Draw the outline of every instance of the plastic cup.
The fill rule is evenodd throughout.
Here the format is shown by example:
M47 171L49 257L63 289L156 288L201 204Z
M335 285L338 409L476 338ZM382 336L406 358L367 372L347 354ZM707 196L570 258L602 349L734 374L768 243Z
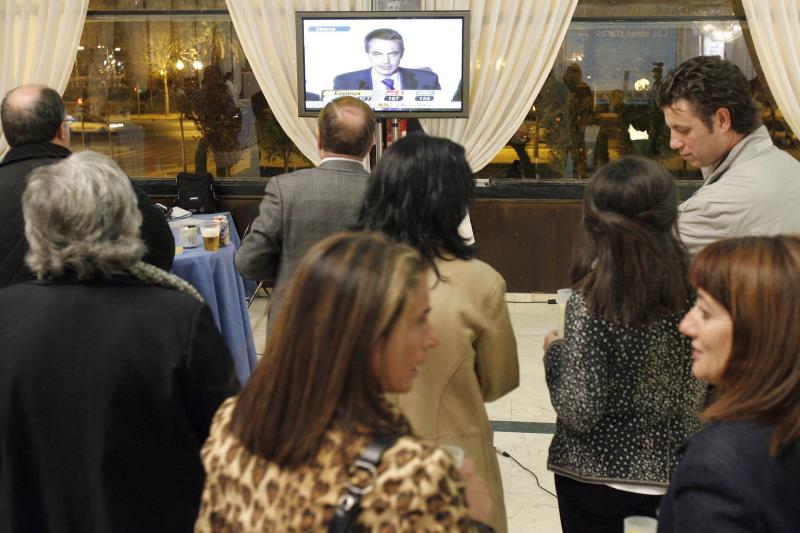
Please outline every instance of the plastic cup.
M209 224L201 226L201 233L205 250L210 252L218 250L220 245L220 227L216 224Z
M558 308L558 333L560 337L564 336L565 315L567 302L572 294L572 289L568 288L557 289L556 299Z
M182 243L185 248L193 248L199 246L198 239L198 229L196 225L187 225L182 227L183 237Z
M170 226L175 246L175 254L178 255L183 253L184 246L183 241L183 228L176 226Z
M460 447L453 445L444 444L439 446L451 456L457 468L460 469L463 467L464 459L464 450Z
M624 533L656 533L658 523L656 519L644 516L629 516L624 519Z

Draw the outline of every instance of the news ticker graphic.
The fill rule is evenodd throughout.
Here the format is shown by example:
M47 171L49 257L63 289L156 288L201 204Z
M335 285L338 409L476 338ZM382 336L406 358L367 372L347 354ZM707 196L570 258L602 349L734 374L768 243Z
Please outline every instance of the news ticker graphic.
M341 96L351 96L360 99L376 110L390 109L394 110L449 109L461 109L461 102L453 102L451 96L439 90L322 90L321 95L321 101L306 101L306 109L321 108L328 102Z

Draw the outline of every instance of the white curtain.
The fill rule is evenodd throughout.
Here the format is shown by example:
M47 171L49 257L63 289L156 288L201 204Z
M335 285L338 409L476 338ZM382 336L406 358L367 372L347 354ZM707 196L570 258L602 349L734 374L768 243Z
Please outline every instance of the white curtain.
M769 87L784 117L795 134L800 134L800 95L798 91L800 84L800 0L742 0L748 25L755 45L757 55Z
M432 119L423 121L423 126L428 133L449 138L465 146L470 164L475 171L485 166L512 136L530 108L550 70L578 0L422 0L423 10L471 10L470 73L470 119ZM226 0L238 36L255 75L281 126L304 154L315 164L319 161L315 138L316 127L313 119L297 117L297 98L295 30L294 12L304 10L326 10L333 11L370 10L370 0Z
M465 146L471 167L476 171L486 166L513 135L530 109L549 73L566 32L578 0L422 0L424 10L467 10L471 11L470 92L469 119L431 119L422 121L423 128L431 135L449 138Z
M23 84L36 83L48 85L63 95L73 66L88 7L89 0L0 0L0 78L0 98L10 90ZM7 143L0 132L0 156L7 150Z
M320 159L316 143L316 121L312 118L298 118L297 113L297 75L295 29L295 11L369 11L371 2L366 0L226 0L234 27L255 77L279 123L301 152L316 165Z

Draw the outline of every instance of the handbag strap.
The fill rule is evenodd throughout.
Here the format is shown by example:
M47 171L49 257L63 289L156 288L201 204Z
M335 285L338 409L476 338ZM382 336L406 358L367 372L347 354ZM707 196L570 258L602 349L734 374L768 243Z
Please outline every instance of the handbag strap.
M371 475L371 482L364 488L353 485L352 476L345 493L338 501L335 514L328 528L328 533L344 533L352 530L361 511L360 501L362 497L374 490L377 477L377 470L384 452L395 444L399 437L398 435L378 436L364 448L354 464L353 473L358 469L366 470Z

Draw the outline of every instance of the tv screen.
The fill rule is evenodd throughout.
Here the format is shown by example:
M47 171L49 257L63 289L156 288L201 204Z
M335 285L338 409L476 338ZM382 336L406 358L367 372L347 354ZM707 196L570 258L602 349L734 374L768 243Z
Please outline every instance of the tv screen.
M355 96L368 104L381 117L467 117L469 86L469 13L465 11L433 11L425 12L296 12L298 80L298 116L316 116L328 101L346 95Z

